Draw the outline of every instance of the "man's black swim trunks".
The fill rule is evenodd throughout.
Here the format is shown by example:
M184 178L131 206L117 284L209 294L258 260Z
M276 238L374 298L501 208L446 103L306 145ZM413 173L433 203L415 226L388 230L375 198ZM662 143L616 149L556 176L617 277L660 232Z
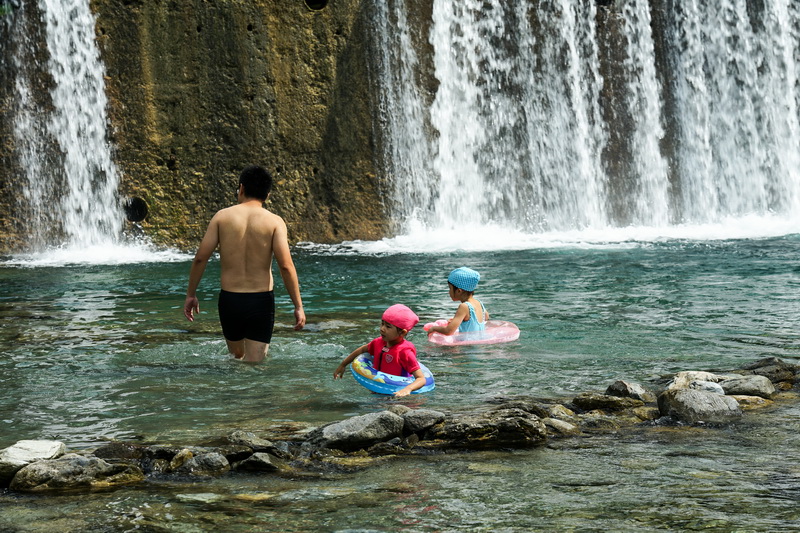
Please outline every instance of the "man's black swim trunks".
M257 293L240 293L221 290L219 295L218 304L219 317L224 337L230 341L239 341L245 338L259 342L270 343L274 326L275 311L274 292L270 291Z

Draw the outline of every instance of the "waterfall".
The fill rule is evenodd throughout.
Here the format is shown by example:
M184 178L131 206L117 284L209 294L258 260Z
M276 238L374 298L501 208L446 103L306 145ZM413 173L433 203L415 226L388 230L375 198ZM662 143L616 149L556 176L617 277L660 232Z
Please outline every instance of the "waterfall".
M647 0L627 0L622 8L626 41L625 79L627 115L632 117L633 126L629 132L631 147L630 155L632 162L633 174L627 178L635 183L629 195L628 202L632 207L628 216L629 222L638 225L663 225L669 222L667 166L660 149L660 142L664 135L662 124L662 108L660 98L660 89L656 75L654 46L651 25L650 7Z
M15 117L13 126L21 177L21 188L28 205L26 211L30 219L30 245L39 248L57 243L72 248L86 248L115 242L122 228L122 217L117 195L118 175L107 138L106 113L107 101L104 90L104 70L95 41L95 19L90 10L88 0L39 0L37 4L23 3L8 16L6 23L13 47ZM40 95L43 78L49 91L47 101ZM43 35L31 34L32 27ZM46 52L37 48L46 44Z
M723 216L770 212L789 213L798 210L800 189L800 126L798 122L798 71L795 57L800 51L800 8L791 0L777 0L763 3L762 12L748 11L748 0L686 0L672 5L673 63L676 69L677 121L679 125L677 164L682 181L682 198L685 219L699 222L716 220Z
M372 84L376 89L382 120L380 127L385 132L382 164L392 188L387 193L404 220L423 220L432 213L433 192L430 187L433 172L431 168L431 146L426 142L427 120L423 103L416 79L420 72L412 33L412 27L407 20L405 0L396 0L392 2L376 2L373 18L378 26L377 35L387 37L391 41L375 40L373 50L377 74Z
M753 3L746 0L618 0L603 8L591 0L435 0L427 31L431 57L425 57L426 46L411 46L416 28L408 26L409 8L402 0L386 0L376 24L377 39L393 50L382 55L379 72L384 171L393 177L392 205L404 231L414 222L432 230L494 225L530 233L630 226L653 227L716 223L749 215L796 217L800 206L800 127L798 120L800 32L800 5L792 0Z
M607 184L600 156L606 143L606 134L600 127L602 120L599 104L602 80L599 70L598 50L594 24L596 10L594 2L581 3L570 0L557 0L540 4L536 11L523 2L517 5L517 17L522 23L518 30L521 61L520 70L523 89L518 110L525 119L525 132L520 150L526 154L524 169L525 175L523 187L516 187L519 201L514 207L517 227L530 231L604 226L608 215ZM537 33L528 22L530 16L538 29Z

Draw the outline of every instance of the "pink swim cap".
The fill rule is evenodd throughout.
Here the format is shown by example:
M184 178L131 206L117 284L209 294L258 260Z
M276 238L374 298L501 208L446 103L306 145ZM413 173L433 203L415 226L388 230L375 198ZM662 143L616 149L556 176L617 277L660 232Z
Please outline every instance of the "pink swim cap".
M382 319L388 323L402 329L409 331L419 322L419 318L411 309L404 305L400 304L396 304L389 307L383 314Z

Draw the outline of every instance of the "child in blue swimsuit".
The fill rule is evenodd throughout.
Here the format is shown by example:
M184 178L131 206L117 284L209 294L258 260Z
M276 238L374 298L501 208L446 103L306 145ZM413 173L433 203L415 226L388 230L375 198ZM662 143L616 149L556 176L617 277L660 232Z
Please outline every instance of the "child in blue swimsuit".
M481 275L476 271L466 267L461 267L452 271L448 277L449 294L452 300L461 302L453 318L449 320L446 326L431 326L427 331L428 335L439 333L450 336L456 332L469 332L484 331L489 315L482 303L473 296Z

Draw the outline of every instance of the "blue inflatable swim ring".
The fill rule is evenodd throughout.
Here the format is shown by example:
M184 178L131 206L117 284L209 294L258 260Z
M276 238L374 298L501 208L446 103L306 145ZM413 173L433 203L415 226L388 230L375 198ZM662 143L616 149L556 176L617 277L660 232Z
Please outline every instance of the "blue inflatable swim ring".
M373 392L381 394L391 395L407 386L415 380L414 376L405 377L388 374L376 370L373 366L373 360L371 355L366 354L362 354L355 359L351 364L351 371L356 381L361 385ZM434 377L427 367L420 363L420 368L423 372L426 381L424 386L412 392L412 394L417 394L432 391L435 387Z

